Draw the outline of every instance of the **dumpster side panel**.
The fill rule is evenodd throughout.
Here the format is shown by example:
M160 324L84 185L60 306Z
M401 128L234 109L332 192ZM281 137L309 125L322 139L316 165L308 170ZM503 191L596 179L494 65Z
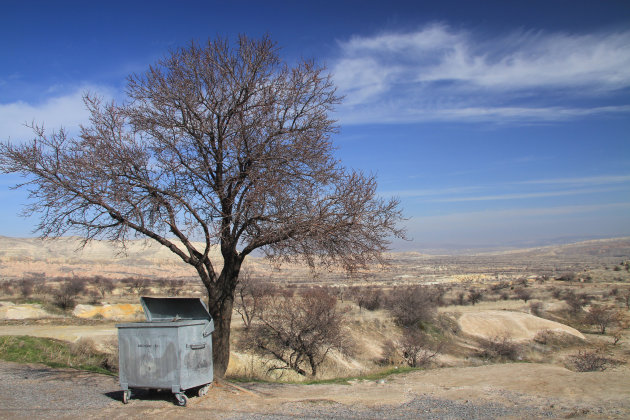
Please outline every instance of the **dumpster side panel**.
M177 328L119 328L120 376L121 387L124 383L129 387L170 388L174 385L179 385L178 370Z
M203 331L206 325L193 325L180 329L181 372L182 388L186 389L207 384L213 382L212 340L210 335L203 337Z

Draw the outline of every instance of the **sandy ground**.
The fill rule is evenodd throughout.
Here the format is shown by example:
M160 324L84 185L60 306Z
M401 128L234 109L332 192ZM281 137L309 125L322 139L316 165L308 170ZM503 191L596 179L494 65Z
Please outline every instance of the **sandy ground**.
M115 338L117 335L117 330L114 323L110 324L105 324L97 326L57 325L8 325L0 326L0 335L26 335L40 337L54 338L71 342L75 342L81 338L92 338L97 343Z
M352 385L330 385L242 384L218 383L203 397L191 397L186 408L175 406L169 393L149 394L145 392L136 393L128 405L121 404L121 395L116 378L67 370L53 370L36 365L24 366L0 361L0 396L4 404L0 407L0 418L58 418L77 419L108 418L112 419L167 418L235 418L242 419L265 418L281 419L290 418L473 418L477 419L496 418L630 418L630 371L626 368L594 373L576 373L554 365L517 363L475 367L438 369L391 376L383 381L359 381ZM9 386L5 374L14 377Z
M503 336L508 337L514 340L532 340L540 331L549 330L555 332L564 333L583 340L586 338L579 331L569 326L521 312L504 311L494 310L483 310L485 311L469 312L462 314L458 320L459 325L462 331L467 334L484 338L502 337Z

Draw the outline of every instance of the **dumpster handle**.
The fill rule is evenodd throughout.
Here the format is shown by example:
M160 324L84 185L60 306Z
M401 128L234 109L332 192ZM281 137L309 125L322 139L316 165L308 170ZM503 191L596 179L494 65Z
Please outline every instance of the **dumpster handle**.
M206 343L200 343L196 344L187 344L186 347L191 349L194 350L202 349L206 347Z

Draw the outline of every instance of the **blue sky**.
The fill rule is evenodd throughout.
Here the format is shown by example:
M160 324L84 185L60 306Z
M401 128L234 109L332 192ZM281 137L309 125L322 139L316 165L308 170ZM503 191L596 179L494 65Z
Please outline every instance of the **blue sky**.
M339 158L348 166L378 174L380 195L400 197L411 242L395 242L395 249L531 245L560 240L630 235L630 1L531 1L320 1L316 2L250 1L154 1L64 2L3 0L0 24L0 139L15 142L32 137L22 123L34 121L54 130L62 125L72 133L88 118L80 97L86 90L123 101L126 75L143 71L172 48L219 35L233 37L242 32L254 37L267 33L282 47L282 56L289 62L305 56L326 64L345 100L335 113L342 131L334 138ZM31 236L35 220L18 217L28 193L8 189L20 180L16 175L0 175L0 236Z

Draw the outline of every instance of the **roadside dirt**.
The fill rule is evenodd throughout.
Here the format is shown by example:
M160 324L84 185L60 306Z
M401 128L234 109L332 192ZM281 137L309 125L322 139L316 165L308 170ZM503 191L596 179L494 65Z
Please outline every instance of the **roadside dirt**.
M624 367L598 373L575 373L558 366L520 363L461 368L446 368L395 375L381 381L359 381L351 385L306 385L249 383L245 384L216 383L205 397L191 397L186 408L174 406L170 393L136 392L128 405L122 405L117 378L65 369L52 369L39 365L21 365L0 361L0 419L26 419L53 418L76 419L108 418L112 419L159 418L234 418L239 419L262 418L274 419L297 418L455 418L477 419L500 418L630 418L630 371Z

